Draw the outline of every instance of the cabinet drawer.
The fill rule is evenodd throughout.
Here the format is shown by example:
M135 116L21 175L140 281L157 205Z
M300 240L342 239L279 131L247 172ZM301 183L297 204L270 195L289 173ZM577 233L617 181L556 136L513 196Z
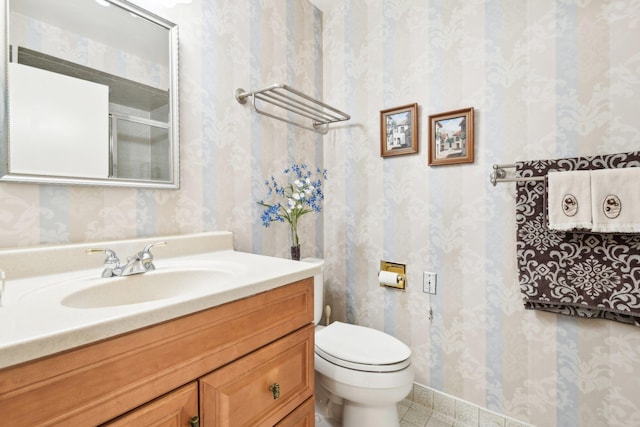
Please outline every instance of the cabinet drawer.
M102 425L101 427L151 426L158 427L188 426L191 419L198 414L198 390L196 381L191 383L157 399L112 421Z
M314 328L311 324L200 379L200 404L203 426L230 427L244 427L273 426L312 395L314 386L313 349ZM276 383L279 389L279 396L274 395L271 389Z

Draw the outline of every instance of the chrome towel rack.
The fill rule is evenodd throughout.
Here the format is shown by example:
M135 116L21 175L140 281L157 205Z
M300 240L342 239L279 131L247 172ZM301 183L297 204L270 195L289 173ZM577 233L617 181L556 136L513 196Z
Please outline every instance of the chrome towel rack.
M251 106L257 113L309 130L325 135L328 131L328 125L332 123L349 120L350 116L343 112L284 84L274 84L263 89L248 92L241 88L236 89L235 98L241 104L246 104L247 98L251 98ZM310 125L299 121L295 121L271 111L267 111L261 104L270 104L295 114L305 119L310 119Z
M506 182L520 182L541 181L545 181L545 176L524 177L520 177L512 175L511 176L507 173L506 169L515 169L516 165L514 164L507 164L503 165L493 164L493 171L490 175L490 181L493 186L497 186L497 183Z

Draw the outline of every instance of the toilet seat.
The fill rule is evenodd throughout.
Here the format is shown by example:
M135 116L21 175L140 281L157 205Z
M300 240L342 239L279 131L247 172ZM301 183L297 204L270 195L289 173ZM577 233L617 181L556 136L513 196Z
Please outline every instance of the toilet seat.
M339 322L335 322L330 325L316 332L315 339L315 354L331 363L349 369L367 372L391 372L400 371L410 365L411 350L407 345L390 335L371 328Z

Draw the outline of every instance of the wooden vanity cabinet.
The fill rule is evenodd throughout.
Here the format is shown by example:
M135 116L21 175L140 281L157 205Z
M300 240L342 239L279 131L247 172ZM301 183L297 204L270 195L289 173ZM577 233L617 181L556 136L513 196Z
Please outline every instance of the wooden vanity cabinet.
M101 425L118 426L133 425L188 426L191 418L198 415L201 427L246 426L312 427L314 422L313 311L313 279L305 279L272 290L52 356L0 370L0 413L6 425Z

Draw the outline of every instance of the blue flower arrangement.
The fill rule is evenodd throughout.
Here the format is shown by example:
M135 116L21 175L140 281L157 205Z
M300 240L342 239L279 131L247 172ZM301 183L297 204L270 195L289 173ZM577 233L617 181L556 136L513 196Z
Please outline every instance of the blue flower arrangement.
M305 164L294 164L282 171L287 178L287 184L281 186L274 176L266 180L267 193L265 198L257 203L265 208L261 215L261 219L264 227L269 227L271 223L275 221L288 223L290 227L290 232L292 248L299 246L299 239L297 231L298 221L303 215L312 212L321 212L324 195L322 191L323 180L327 178L327 171L316 168L315 173Z

